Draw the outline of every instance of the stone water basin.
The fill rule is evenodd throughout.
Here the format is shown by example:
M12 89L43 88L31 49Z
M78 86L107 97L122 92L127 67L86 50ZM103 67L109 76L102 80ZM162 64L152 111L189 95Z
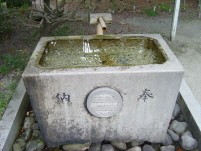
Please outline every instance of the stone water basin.
M57 37L42 37L38 43L22 76L40 127L43 136L48 146L55 146L70 143L100 142L103 140L114 141L112 140L128 142L132 140L140 140L158 143L164 140L174 107L183 75L184 72L182 67L166 43L160 35L154 34L149 35L142 34L138 35L119 35L97 36L79 36Z

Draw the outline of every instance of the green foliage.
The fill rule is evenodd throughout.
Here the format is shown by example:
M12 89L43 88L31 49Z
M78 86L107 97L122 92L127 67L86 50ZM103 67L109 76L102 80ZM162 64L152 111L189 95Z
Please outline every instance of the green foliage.
M145 9L143 10L144 14L146 14L148 16L157 16L158 15L157 11L154 11L153 8L147 8L149 9Z
M0 40L1 40L7 37L12 31L12 29L13 29L9 19L9 17L5 16L4 16L0 14Z
M23 70L26 65L28 59L28 55L24 53L19 53L14 55L12 54L5 54L0 58L2 66L1 64L0 69L0 74L4 75L10 72L11 71L16 70L14 71L19 70Z
M163 3L162 3L157 6L161 12L170 12L171 9L172 11L172 7L170 5Z
M6 0L7 5L9 8L16 7L20 7L24 5L26 5L30 6L31 5L31 1L29 0Z
M20 7L20 10L24 11L29 9L29 5L27 3L23 3Z
M16 82L11 82L7 87L6 85L7 89L6 87L7 90L5 94L5 92L0 92L0 120L10 100L12 96L15 91L17 84ZM1 87L2 87L1 83L0 86Z
M15 82L11 82L10 84L9 82L8 88L9 90L14 91L15 91L16 87L17 87L17 83Z
M65 24L61 26L54 30L56 31L53 32L53 36L67 36L69 33L69 29L70 29L68 25L66 24Z
M2 116L6 107L7 107L8 101L8 99L9 101L12 95L7 93L0 92L0 120Z
M187 3L181 3L180 8L181 6L181 11L186 11L186 10L188 7Z

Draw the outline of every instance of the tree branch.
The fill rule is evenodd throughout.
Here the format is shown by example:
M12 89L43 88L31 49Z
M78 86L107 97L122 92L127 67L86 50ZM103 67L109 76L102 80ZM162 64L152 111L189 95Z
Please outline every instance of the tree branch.
M77 6L71 13L70 18L73 18L75 15L80 6L85 0L81 0L79 4Z
M42 27L40 25L36 25L28 24L19 18L17 16L16 19L24 25L30 27L36 28L40 29Z

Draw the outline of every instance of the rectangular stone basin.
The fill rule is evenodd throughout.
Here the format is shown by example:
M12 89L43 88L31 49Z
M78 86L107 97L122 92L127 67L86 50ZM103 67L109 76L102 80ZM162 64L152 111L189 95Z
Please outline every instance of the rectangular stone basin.
M95 36L80 36L58 37L44 37L40 39L22 76L40 127L43 136L48 146L55 146L63 144L72 143L99 142L103 140L113 141L112 140L127 142L133 140L140 140L154 142L160 142L164 140L179 90L184 71L177 59L161 36L157 34L119 35Z

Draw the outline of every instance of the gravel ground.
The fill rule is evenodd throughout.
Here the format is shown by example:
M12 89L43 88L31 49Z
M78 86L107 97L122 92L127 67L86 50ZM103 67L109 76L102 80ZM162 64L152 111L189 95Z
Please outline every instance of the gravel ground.
M19 135L13 145L13 151L69 151L160 151L197 151L198 141L194 139L191 133L188 129L188 124L184 120L180 108L178 104L176 104L172 115L172 119L169 126L166 137L163 142L155 144L153 143L141 141L122 142L116 141L111 141L111 142L106 140L102 142L97 143L93 143L89 142L84 144L69 144L63 145L53 148L49 148L46 146L41 134L37 120L33 111L28 111L26 117L25 117L23 126Z

